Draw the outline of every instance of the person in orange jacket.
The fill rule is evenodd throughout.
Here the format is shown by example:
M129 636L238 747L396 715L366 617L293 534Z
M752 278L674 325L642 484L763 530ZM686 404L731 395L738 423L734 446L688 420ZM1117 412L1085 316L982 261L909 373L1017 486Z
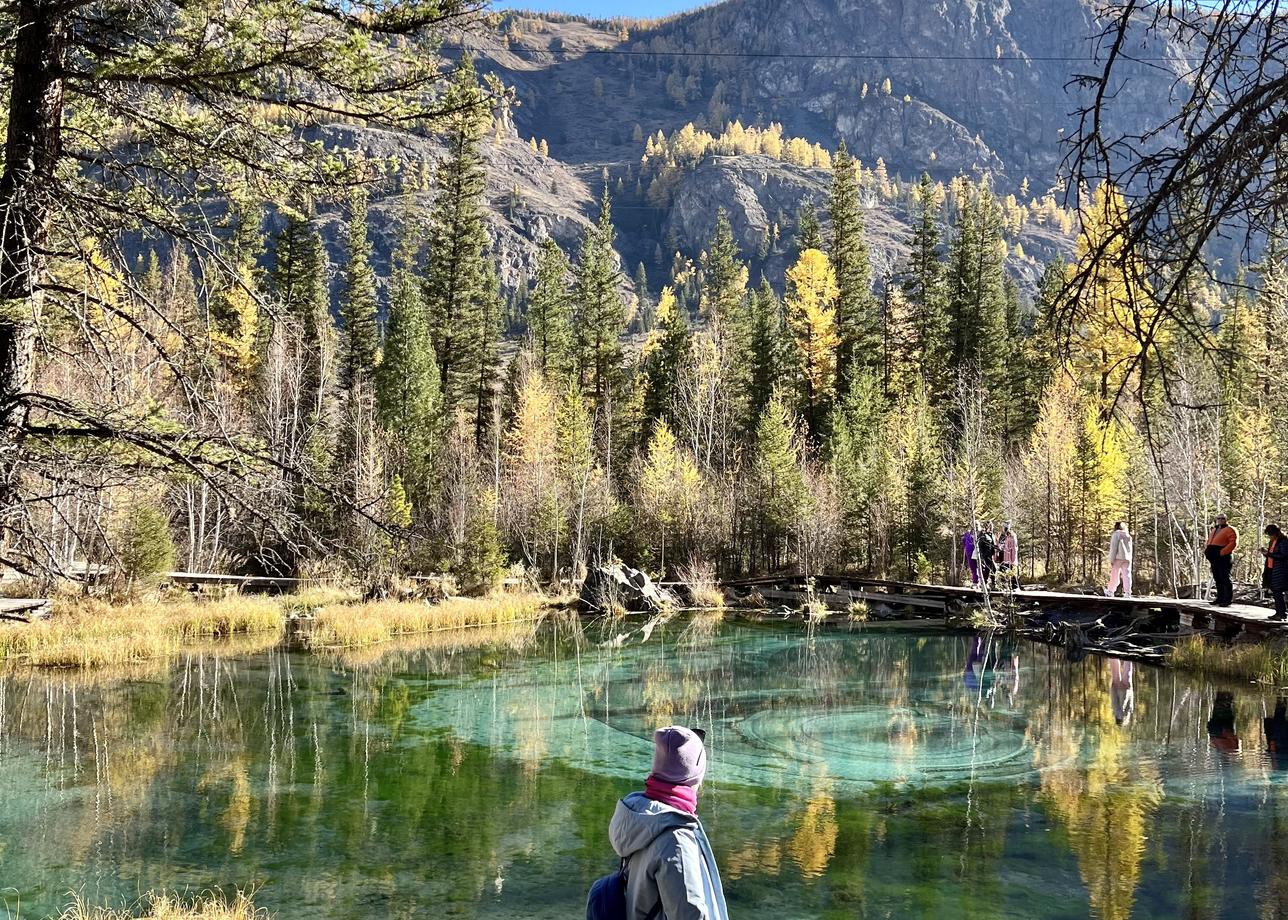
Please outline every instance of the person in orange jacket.
M1238 544L1238 530L1229 524L1227 516L1222 514L1215 517L1215 525L1210 533L1205 555L1210 564L1216 591L1215 606L1228 607L1233 603L1233 585L1231 577L1234 560L1233 556Z

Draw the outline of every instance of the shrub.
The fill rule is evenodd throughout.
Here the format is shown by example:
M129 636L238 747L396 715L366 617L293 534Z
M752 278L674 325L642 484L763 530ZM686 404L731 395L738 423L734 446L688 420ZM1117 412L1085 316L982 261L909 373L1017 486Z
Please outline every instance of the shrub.
M130 507L121 523L115 546L120 572L127 588L142 585L155 584L161 576L173 569L176 552L167 516L153 504L142 501Z

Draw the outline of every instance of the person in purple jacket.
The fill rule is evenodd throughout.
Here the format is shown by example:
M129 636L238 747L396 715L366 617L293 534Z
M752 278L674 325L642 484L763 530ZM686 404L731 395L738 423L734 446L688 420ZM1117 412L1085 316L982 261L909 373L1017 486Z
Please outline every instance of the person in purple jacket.
M978 524L964 531L961 540L963 556L970 574L971 586L978 586L978 558L976 553L975 530Z

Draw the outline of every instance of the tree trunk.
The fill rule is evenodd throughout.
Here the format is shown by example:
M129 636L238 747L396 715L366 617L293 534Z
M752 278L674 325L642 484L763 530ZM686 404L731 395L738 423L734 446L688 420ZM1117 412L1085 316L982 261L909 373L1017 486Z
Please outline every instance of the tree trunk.
M7 549L17 502L18 455L27 418L27 407L22 397L31 387L35 326L39 303L39 283L61 152L61 126L67 27L65 7L49 0L18 0L12 88L10 95L4 169L0 177L0 521Z

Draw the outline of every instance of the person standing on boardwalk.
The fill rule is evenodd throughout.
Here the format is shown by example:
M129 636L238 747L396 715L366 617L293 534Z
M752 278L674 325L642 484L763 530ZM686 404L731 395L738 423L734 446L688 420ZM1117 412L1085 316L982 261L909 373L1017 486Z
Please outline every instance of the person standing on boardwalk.
M975 531L978 527L978 522L964 532L961 539L963 556L970 575L970 581L972 586L978 585L979 575L978 558L976 548Z
M1268 524L1264 532L1268 540L1268 546L1260 551L1265 558L1262 584L1271 594L1274 600L1275 613L1270 619L1280 621L1288 619L1285 602L1285 591L1288 591L1288 541L1277 524Z
M1115 523L1110 539L1108 555L1110 569L1109 578L1105 592L1106 597L1113 597L1117 589L1121 585L1123 598L1132 597L1132 585L1133 541L1132 536L1126 524L1120 521Z
M610 843L623 861L626 878L626 917L630 920L728 920L728 912L713 852L696 813L699 789L708 766L703 731L673 725L655 731L653 762L643 792L635 792L619 801L609 826Z
M992 522L980 528L975 539L975 547L979 560L979 576L981 584L990 589L992 588L997 564L997 543L994 535Z
M1008 521L1003 527L1000 539L999 554L1002 572L1008 576L1011 590L1018 590L1019 586L1018 574L1019 562L1018 536L1012 529Z
M1233 555L1238 545L1238 530L1230 525L1226 515L1220 514L1215 517L1215 525L1210 533L1205 555L1210 564L1216 591L1215 606L1228 607L1233 603L1233 585L1231 577L1234 559Z

